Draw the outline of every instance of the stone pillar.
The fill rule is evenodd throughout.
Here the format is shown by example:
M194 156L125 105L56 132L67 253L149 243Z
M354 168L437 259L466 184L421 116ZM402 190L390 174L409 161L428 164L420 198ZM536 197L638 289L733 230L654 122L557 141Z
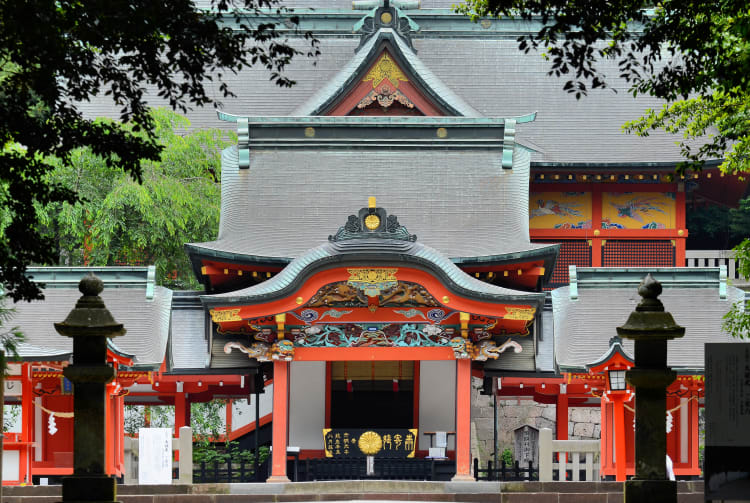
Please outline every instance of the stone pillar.
M625 325L616 329L619 336L635 340L635 366L626 372L626 379L635 389L635 418L636 422L635 445L635 478L625 483L625 503L677 503L676 482L667 480L666 469L666 387L674 381L676 374L667 367L667 340L684 336L685 329L676 324L671 314L664 311L664 306L658 298L662 291L662 286L649 273L642 282L637 291L643 299L629 317Z
M79 289L83 295L63 322L54 324L56 331L62 335L73 338L73 364L65 368L63 373L74 385L74 476L63 478L62 502L116 502L116 480L105 473L105 428L106 384L115 377L115 369L106 362L108 338L123 335L125 331L122 324L116 322L99 295L103 289L103 282L91 273L80 281Z

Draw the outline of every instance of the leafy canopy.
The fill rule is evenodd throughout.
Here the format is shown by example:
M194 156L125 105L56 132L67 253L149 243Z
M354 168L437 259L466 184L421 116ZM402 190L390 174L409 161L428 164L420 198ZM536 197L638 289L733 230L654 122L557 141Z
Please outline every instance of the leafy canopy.
M108 165L88 147L74 150L66 163L58 162L49 176L50 181L77 193L82 200L74 204L54 202L38 208L41 235L52 238L59 253L59 263L69 265L155 264L157 283L176 288L195 288L199 287L182 246L189 241L207 241L213 239L219 222L220 186L220 150L236 142L236 134L215 129L191 129L188 119L162 107L151 112L156 143L163 148L158 161L144 160L141 165L142 183L138 183L120 169Z
M279 24L295 27L299 21L280 5L280 0L211 0L211 12L200 12L191 0L154 1L148 0L31 0L24 2L0 2L0 116L0 209L0 281L13 300L42 298L41 289L25 276L26 265L55 263L55 243L50 235L42 235L37 209L52 203L76 203L80 198L76 190L48 177L58 161L68 165L79 148L87 147L109 167L117 167L142 182L142 160L158 161L162 147L155 137L155 124L145 101L146 92L156 93L174 109L185 111L190 106L211 104L211 79L219 79L218 89L223 97L233 95L221 76L256 64L268 70L271 79L285 87L294 83L282 74L285 67L300 52L281 36ZM121 109L122 122L91 121L82 114L79 104L99 95L108 95ZM317 41L307 32L307 55L317 55Z
M750 103L750 12L746 0L704 1L666 0L657 4L635 0L617 0L605 2L589 0L467 0L457 9L475 16L509 16L542 23L540 30L518 36L519 49L526 51L542 49L551 62L550 75L570 77L563 87L580 99L591 89L608 87L608 79L619 77L629 82L632 95L645 94L667 101L662 110L648 110L645 116L625 125L627 131L646 136L655 128L683 134L682 150L687 161L677 168L681 172L688 168L700 169L706 158L726 158L721 168L729 172L750 172L747 159L750 153L750 122L748 114ZM615 60L619 75L607 75L601 68L604 60ZM697 150L691 146L693 139L700 139L702 144Z

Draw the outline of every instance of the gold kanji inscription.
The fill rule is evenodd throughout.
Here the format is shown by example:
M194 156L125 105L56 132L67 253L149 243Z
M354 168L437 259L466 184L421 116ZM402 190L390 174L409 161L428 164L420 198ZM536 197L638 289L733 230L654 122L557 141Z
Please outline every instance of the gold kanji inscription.
M209 310L213 321L217 323L223 322L236 321L241 321L242 319L239 315L240 308L235 309L221 310Z
M508 306L506 309L506 314L503 319L510 320L517 320L528 321L533 320L536 310L535 308L513 307Z
M399 269L393 268L350 268L346 270L349 272L350 276L348 280L349 283L375 283L392 282L397 281L396 274Z

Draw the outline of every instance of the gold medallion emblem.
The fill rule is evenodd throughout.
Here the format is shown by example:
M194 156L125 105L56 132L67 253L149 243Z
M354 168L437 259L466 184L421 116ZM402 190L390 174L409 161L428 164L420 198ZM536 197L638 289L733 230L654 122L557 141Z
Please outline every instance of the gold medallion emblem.
M392 21L392 15L388 12L384 12L381 16L381 21L382 23L387 25L391 23Z
M305 137L310 138L316 137L315 136L315 129L312 127L307 127L306 129L305 127L304 133Z
M374 455L378 453L382 448L382 440L379 434L373 431L367 431L361 435L358 441L358 446L362 453L366 455Z
M442 127L441 127L436 130L436 136L439 138L446 138L447 136L447 129Z
M378 216L376 215L368 215L365 219L365 225L368 229L373 230L377 229L380 225L380 220Z

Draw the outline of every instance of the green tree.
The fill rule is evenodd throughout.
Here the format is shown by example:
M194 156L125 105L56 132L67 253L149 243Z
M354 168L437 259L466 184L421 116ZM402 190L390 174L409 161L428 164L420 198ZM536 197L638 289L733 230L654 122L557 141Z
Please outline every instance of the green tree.
M75 192L81 200L77 203L55 202L36 209L40 222L40 234L48 239L57 252L59 263L75 265L156 264L158 283L177 288L198 287L183 247L185 242L212 240L218 227L220 198L220 150L236 142L236 135L216 129L192 130L186 118L165 108L152 111L155 140L162 150L158 160L144 160L140 165L142 183L138 183L120 169L110 166L89 147L72 151L67 162L51 162L55 167L49 175L49 182Z
M267 69L270 78L283 87L294 84L282 71L296 54L318 55L317 41L307 32L308 44L294 47L285 39L279 26L296 26L299 20L279 4L281 0L210 0L210 11L200 11L192 0L153 1L67 0L0 1L0 116L0 207L3 211L0 233L0 282L13 300L43 298L40 287L24 274L29 263L54 264L56 247L52 236L41 232L37 210L51 203L65 202L71 204L80 200L79 194L47 176L56 166L52 158L68 165L77 150L86 146L109 167L117 167L142 182L142 159L157 161L162 150L155 133L156 125L146 106L146 93L157 94L177 110L213 103L211 79L219 79L218 90L223 97L233 95L221 75L255 65ZM98 95L108 95L121 110L121 122L94 121L83 116L78 104Z
M721 168L729 173L749 171L747 161L750 152L749 87L747 77L750 72L750 13L745 0L705 1L666 0L658 3L635 0L600 2L585 0L467 0L457 9L476 18L483 16L506 16L541 22L541 29L518 37L519 50L541 50L544 57L550 60L550 75L569 78L564 85L565 89L580 98L593 88L605 88L612 77L625 78L633 95L645 94L666 100L662 110L653 110L624 126L627 131L646 136L651 130L660 129L686 136L682 147L686 162L678 167L679 172L689 168L700 169L707 158L725 158ZM607 75L600 64L607 59L617 63L616 75ZM688 140L701 138L701 144L696 150Z

